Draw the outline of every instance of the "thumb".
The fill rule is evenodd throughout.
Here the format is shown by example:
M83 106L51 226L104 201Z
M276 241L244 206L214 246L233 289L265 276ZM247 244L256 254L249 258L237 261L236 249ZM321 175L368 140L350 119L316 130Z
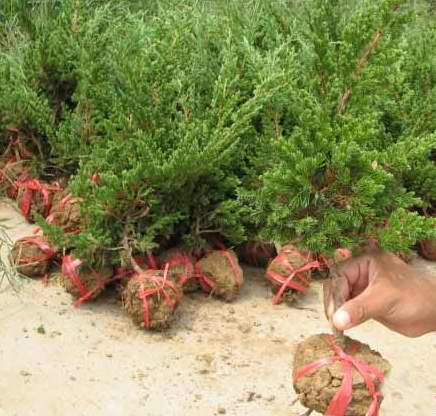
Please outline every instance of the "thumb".
M342 307L337 310L333 316L333 323L336 328L341 331L347 330L359 325L370 319L376 318L383 315L383 314L386 309L386 299L384 296L380 296L380 292L369 288L353 299L345 303Z

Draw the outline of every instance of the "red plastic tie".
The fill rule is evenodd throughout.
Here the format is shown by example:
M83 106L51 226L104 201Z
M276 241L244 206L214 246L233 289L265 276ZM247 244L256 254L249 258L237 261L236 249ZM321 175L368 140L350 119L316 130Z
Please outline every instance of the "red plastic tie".
M331 401L326 411L325 416L345 416L348 406L352 399L353 373L353 367L357 370L364 380L372 400L367 412L365 416L378 416L380 405L381 393L376 391L375 382L378 379L382 384L384 381L384 374L380 370L365 363L357 358L350 355L343 351L335 342L333 336L328 336L328 343L332 348L334 355L326 357L306 365L301 368L296 370L293 378L295 383L306 375L325 366L336 362L340 362L343 370L343 378L341 386ZM359 344L354 343L351 348L359 347Z
M234 274L237 286L240 288L242 284L242 273L240 269L236 263L234 258L228 250L220 250L219 253L226 258L229 262L232 269L233 273Z
M201 287L204 292L209 293L213 291L217 283L211 278L206 275L201 269L200 265L197 262L194 267L194 276L198 281ZM219 250L219 254L225 257L229 262L235 277L236 283L240 288L242 282L242 275L229 251L227 250Z
M150 269L134 276L133 279L139 283L139 290L137 294L138 298L143 302L143 320L145 328L149 329L151 325L150 320L150 313L148 301L148 298L155 295L162 296L165 302L173 308L177 305L181 298L181 293L175 284L167 278L169 268L168 263L165 267L163 277L156 275L157 271ZM144 284L144 279L149 280L156 286L154 287L145 289ZM177 299L173 300L166 289L168 289L174 293Z
M213 291L216 285L216 282L212 279L207 276L201 269L200 265L197 262L194 267L194 276L195 278L199 283L201 287L204 292L209 293Z
M121 273L121 269L110 278L104 280L101 274L91 269L91 271L98 279L99 283L92 289L88 290L83 283L76 269L84 262L78 259L73 259L73 257L68 255L63 257L62 268L62 272L65 276L69 278L72 283L79 289L80 297L74 302L74 306L78 307L90 299L99 290L104 287L108 284L114 281L119 280L126 276L128 274Z
M52 259L56 254L53 248L48 243L37 236L32 237L24 237L16 241L21 242L28 244L35 245L42 251L42 255L40 256L29 258L31 257L21 257L18 261L19 264L25 264L36 263Z
M191 260L188 255L182 252L177 252L169 257L169 259L164 263L169 266L169 270L179 266L184 266L184 272L181 277L179 283L183 286L190 280L194 277L194 266Z
M62 272L65 276L69 278L72 283L77 287L81 296L85 296L88 292L85 286L79 276L77 271L78 267L82 264L82 261L78 259L75 259L71 256L68 255L63 257L62 266Z
M71 204L71 203L75 202L76 199L74 199L72 194L70 193L63 198L61 200L59 205L62 210L64 210L66 206Z
M319 261L315 261L309 262L297 269L294 268L284 254L280 254L273 262L284 265L289 270L289 275L285 276L271 270L266 273L267 277L271 282L281 284L281 287L273 298L272 303L275 305L281 302L285 292L288 289L292 289L301 292L305 292L310 282L303 273L314 269L318 269L322 266ZM286 253L298 256L304 258L301 253L295 250L286 250ZM295 281L294 278L299 279L303 284Z
M42 183L36 179L29 179L24 181L18 180L15 182L17 189L23 188L25 190L21 204L21 209L23 216L27 219L29 218L30 210L32 204L34 192L42 194L44 206L47 214L50 209L50 192L60 191L60 188L57 186L50 186Z

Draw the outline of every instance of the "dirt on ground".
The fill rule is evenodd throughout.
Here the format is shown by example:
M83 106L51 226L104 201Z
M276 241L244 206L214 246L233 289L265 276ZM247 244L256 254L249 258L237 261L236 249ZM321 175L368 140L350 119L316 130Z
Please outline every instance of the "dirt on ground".
M306 410L296 401L291 381L293 354L297 342L305 337L330 330L323 314L320 283L314 283L307 296L292 307L285 305L273 306L271 290L260 269L245 268L245 283L238 300L230 305L201 294L186 295L179 309L179 317L170 330L162 334L145 332L134 325L111 293L78 309L73 307L71 298L61 287L54 285L45 286L41 281L24 280L14 289L5 281L0 288L0 416L198 416L221 415L248 416L299 416ZM393 366L384 389L385 398L381 416L422 416L436 414L436 333L417 339L409 339L389 331L375 322L369 322L349 332L350 336L368 344L383 355ZM35 227L24 223L17 210L3 203L0 207L0 219L4 219L10 235L14 240L29 234ZM436 263L414 260L414 267L431 270L436 275Z

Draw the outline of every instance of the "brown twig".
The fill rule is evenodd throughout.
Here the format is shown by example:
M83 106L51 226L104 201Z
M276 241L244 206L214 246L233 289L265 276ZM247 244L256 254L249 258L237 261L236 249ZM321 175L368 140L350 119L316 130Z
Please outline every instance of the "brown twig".
M356 69L353 71L352 78L355 79L359 76L368 63L370 55L372 52L378 45L383 35L383 31L381 29L376 32L371 41L366 47L361 57L358 62ZM352 94L352 90L350 86L340 98L337 110L338 114L341 114L345 109L350 98Z
M362 54L352 75L352 80L356 79L362 72L367 65L371 54L378 46L383 36L384 32L383 27L377 30L369 44L366 46ZM341 97L339 101L337 109L337 113L340 114L344 111L347 105L352 94L352 89L350 86ZM393 10L395 12L399 10L400 6L396 5Z
M134 258L132 253L132 249L129 243L128 230L128 222L126 222L124 229L123 238L122 242L125 253L127 260L131 265L135 272L139 274L143 272L144 271L139 265Z
M31 134L27 137L33 142L33 144L37 147L39 155L42 161L43 159L44 161L44 155L41 144L40 143L34 136L33 133L29 133Z

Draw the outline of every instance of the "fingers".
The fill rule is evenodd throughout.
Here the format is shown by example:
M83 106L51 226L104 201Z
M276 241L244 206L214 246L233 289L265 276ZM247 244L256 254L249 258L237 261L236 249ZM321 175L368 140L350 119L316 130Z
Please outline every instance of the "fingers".
M337 267L337 271L333 276L331 292L336 291L338 298L342 299L342 303L359 294L368 286L369 279L367 278L368 273L364 269L368 267L362 267L362 263L367 262L366 257L359 257L350 259L341 264Z
M342 331L350 329L370 319L377 319L386 316L392 306L392 299L387 303L387 295L380 285L373 285L364 290L361 294L345 303L333 316L333 323L338 330Z

